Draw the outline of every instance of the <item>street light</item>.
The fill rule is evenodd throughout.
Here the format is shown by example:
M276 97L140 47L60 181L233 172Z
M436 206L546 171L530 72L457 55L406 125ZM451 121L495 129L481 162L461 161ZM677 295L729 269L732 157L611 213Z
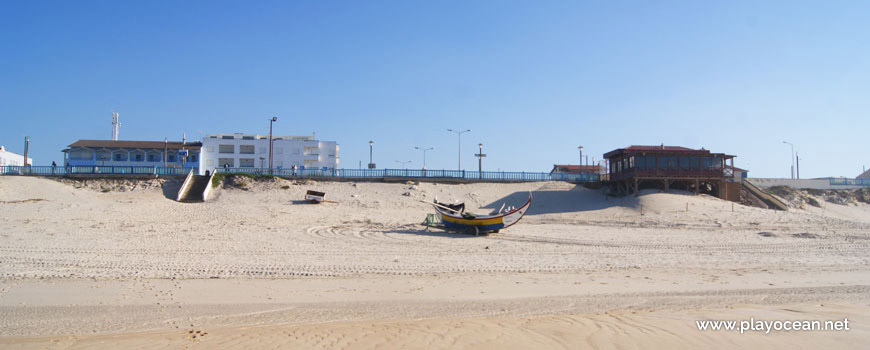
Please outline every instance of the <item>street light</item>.
M402 164L405 170L407 170L407 164L411 163L412 161L410 160L406 161L402 161L396 160L395 162Z
M792 163L791 170L791 178L794 179L795 179L795 169L794 150L794 144L791 143L786 141L781 141L785 144L787 144L791 146L791 159Z
M422 148L417 146L413 147L417 150L421 150L423 153L423 165L422 170L424 170L425 172L426 166L426 151L434 150L434 148L433 147L427 148Z
M374 142L373 141L369 141L370 149L370 161L368 165L369 170L370 169L374 169L375 168L375 164L373 162L373 146Z
M272 124L276 121L277 121L277 117L272 117L270 120L269 142L269 165L270 173L273 166L273 143L272 134L273 128Z
M458 136L458 170L462 170L461 167L461 135L462 133L471 132L471 128L463 131L458 131L451 129L447 129L447 131L456 133Z
M482 151L482 143L480 143L478 144L479 148L479 153L473 155L479 158L479 178L482 178L482 158L487 156Z

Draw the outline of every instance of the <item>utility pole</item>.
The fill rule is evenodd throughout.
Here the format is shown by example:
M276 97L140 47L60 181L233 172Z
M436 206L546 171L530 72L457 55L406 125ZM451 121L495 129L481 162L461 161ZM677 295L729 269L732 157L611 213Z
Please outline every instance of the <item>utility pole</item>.
M800 179L799 166L799 157L798 153L795 153L796 171L796 178L799 179Z
M413 147L417 150L421 150L423 153L423 163L422 170L425 171L426 169L426 152L434 149L433 147L427 148L422 148L417 146Z
M478 144L479 148L479 153L475 154L475 156L479 158L479 178L482 178L482 158L487 156L482 151L482 143L480 143Z
M23 164L24 166L28 166L28 162L29 144L29 136L25 136L24 141L24 149Z
M165 144L164 150L163 165L164 168L167 167L167 163L168 147L168 138L165 138L164 142Z
M270 118L269 144L269 169L271 174L271 170L273 167L273 138L272 140L273 124L276 120L277 122L277 116Z
M582 146L578 146L580 161L578 167L578 175L581 175L582 177L583 153L582 155L583 146L581 145Z
M456 170L462 170L461 167L461 134L467 132L471 132L471 128L463 131L457 131L452 129L448 129L449 132L453 132L457 134L458 136L458 169Z

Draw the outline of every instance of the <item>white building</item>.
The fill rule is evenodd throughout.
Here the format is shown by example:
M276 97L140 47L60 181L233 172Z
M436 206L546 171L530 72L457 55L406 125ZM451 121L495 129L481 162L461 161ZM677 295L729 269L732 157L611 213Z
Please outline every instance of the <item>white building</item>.
M231 168L269 168L269 136L236 133L234 134L209 134L202 140L200 171L201 175L207 170L227 166ZM314 136L272 136L273 156L272 167L288 169L295 165L299 169L317 169L322 168L337 169L339 165L338 146L335 141L321 141L315 140Z
M24 158L22 155L7 151L5 146L0 146L0 166L24 166ZM32 158L28 158L27 164L33 165Z

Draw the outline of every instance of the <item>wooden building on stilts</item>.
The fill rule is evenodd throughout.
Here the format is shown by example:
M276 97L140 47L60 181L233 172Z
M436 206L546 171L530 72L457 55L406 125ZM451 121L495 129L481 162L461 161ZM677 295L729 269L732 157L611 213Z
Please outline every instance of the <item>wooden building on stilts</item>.
M683 147L662 145L660 146L631 146L614 150L603 155L609 162L609 181L612 189L621 194L638 194L641 189L655 188L666 192L672 189L676 189L713 195L726 200L740 201L740 182L734 182L733 160L736 156L719 153L713 153L703 148L698 150Z

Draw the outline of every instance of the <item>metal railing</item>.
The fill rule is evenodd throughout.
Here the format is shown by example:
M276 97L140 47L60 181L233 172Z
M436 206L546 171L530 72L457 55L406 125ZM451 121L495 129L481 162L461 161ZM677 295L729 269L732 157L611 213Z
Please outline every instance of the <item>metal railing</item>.
M546 181L591 182L600 181L600 174L592 173L575 174L536 172L470 171L462 170L381 169L296 169L232 168L216 168L217 173L263 175L272 175L281 177L316 178L418 178L498 181L514 181L523 182ZM198 174L198 168L126 166L0 166L0 175L62 176L67 175L186 175L192 170Z
M842 185L865 186L870 186L870 178L858 178L854 179L842 178L830 178L829 180L830 185Z
M198 168L163 167L133 166L32 166L0 166L0 175L20 175L43 176L85 175L186 175L191 169L195 172L198 172Z
M479 180L492 181L515 181L522 182L545 181L593 182L601 180L599 174L595 173L572 174L560 173L532 172L507 172L452 170L390 169L301 169L294 170L286 169L239 168L218 168L215 172L233 174L270 175L282 177L291 177L306 178L310 177L325 178L418 178Z

